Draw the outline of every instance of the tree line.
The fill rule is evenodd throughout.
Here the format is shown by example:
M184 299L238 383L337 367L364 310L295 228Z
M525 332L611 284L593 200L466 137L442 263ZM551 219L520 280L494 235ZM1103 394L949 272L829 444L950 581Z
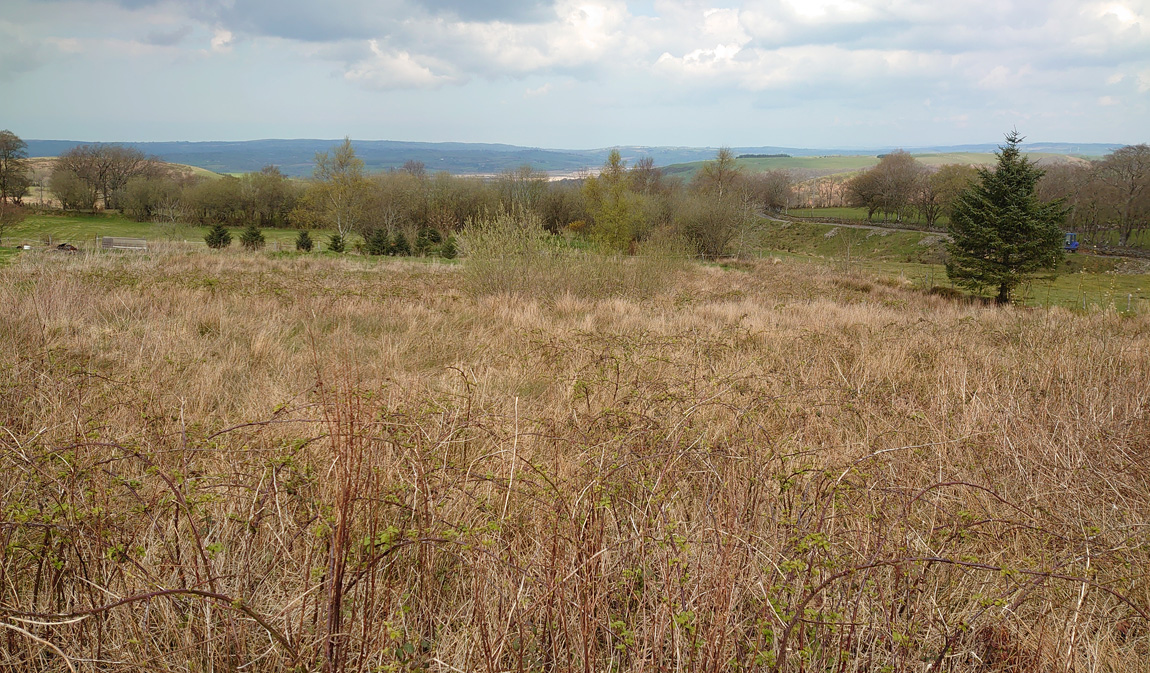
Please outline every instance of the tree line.
M746 174L730 150L724 148L689 181L667 178L648 156L629 166L615 150L599 170L574 179L555 181L526 165L491 178L430 174L420 162L410 161L400 169L368 174L349 139L329 151L317 154L311 180L288 179L274 166L239 176L204 177L179 170L135 150L116 145L82 145L58 157L47 186L65 210L117 209L138 221L230 227L286 227L304 230L333 230L337 248L358 238L365 250L418 250L421 242L442 242L471 222L503 212L531 212L552 234L569 232L609 251L628 252L652 236L675 235L689 242L699 256L716 257L727 251L734 238L751 227L764 210L785 209L792 201L794 178L786 171Z
M1070 208L1067 225L1089 243L1108 243L1111 231L1120 246L1129 246L1134 236L1150 229L1150 146L1144 143L1117 149L1100 161L1090 163L1061 165L1049 167L1038 185L1038 193L1043 200L1063 199Z
M1043 170L1036 187L1038 198L1048 202L1062 200L1068 207L1067 228L1080 234L1086 242L1103 243L1108 232L1113 232L1120 246L1128 246L1133 236L1150 228L1150 146L1140 144L1120 148L1098 161L1082 161L1053 165ZM935 168L923 165L908 153L900 150L881 156L880 163L842 183L846 202L853 206L866 208L868 221L880 214L884 221L902 222L915 216L929 227L937 227L940 217L953 211L959 195L979 174L972 166L951 164Z

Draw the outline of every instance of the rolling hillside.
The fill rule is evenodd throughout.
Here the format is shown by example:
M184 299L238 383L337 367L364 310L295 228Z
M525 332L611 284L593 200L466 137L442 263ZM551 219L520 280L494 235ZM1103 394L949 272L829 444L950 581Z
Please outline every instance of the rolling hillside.
M625 146L579 150L534 148L500 144L403 142L353 139L355 150L370 172L401 167L408 160L422 161L429 171L445 171L453 174L490 175L529 164L537 170L558 174L570 174L602 165L611 149L618 149L628 163L649 155L657 166L672 167L704 161L715 156L716 147L665 147ZM130 142L122 143L169 162L202 168L219 173L239 173L257 171L269 164L278 166L285 174L292 176L310 176L316 153L330 150L339 140L298 139L294 140L260 140L229 142ZM737 154L790 154L783 167L792 167L787 161L794 160L794 167L815 170L858 170L874 163L877 156L896 148L838 149L814 149L748 146L731 148ZM1055 155L1100 156L1119 146L1114 144L1031 143L1031 151ZM33 156L53 157L84 142L68 140L28 140L28 153ZM916 154L937 155L956 153L986 155L993 153L995 144L973 146L906 148ZM756 159L755 170L773 168L775 159Z

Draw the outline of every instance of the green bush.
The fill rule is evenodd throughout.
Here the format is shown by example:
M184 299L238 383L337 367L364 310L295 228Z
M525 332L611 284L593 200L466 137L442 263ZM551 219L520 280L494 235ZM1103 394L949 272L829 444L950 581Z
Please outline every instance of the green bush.
M314 244L307 230L301 230L296 239L295 245L297 251L310 252L313 248Z
M416 240L415 251L417 255L424 256L432 252L434 247L442 242L443 238L440 232L435 228L428 226L424 226L419 229Z
M504 212L493 217L480 218L469 222L459 237L465 255L464 274L469 289L476 294L512 294L537 297L554 297L566 294L588 297L635 295L648 297L669 284L671 274L681 267L686 257L682 243L674 237L652 236L650 240L636 245L636 255L579 251L565 245L562 239L547 233L540 217L529 210L513 214Z
M366 240L366 253L373 256L380 256L388 253L390 245L389 237L385 229L375 229L368 233Z
M412 251L407 239L403 232L399 231L396 235L391 247L391 254L398 256L410 256Z
M458 253L458 249L455 237L449 235L440 250L440 256L445 259L453 259L457 257Z
M205 241L209 248L216 249L222 249L230 246L232 239L230 232L221 224L217 223L211 229L205 237Z
M343 253L345 250L345 240L343 236L337 233L331 235L328 245L328 250L337 253Z
M266 242L265 238L257 225L253 222L244 230L240 237L240 241L244 249L251 251L259 250L263 248Z

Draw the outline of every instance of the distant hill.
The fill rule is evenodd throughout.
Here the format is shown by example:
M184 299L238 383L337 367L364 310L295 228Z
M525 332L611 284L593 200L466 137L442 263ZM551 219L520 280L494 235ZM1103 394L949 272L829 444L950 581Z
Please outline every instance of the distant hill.
M527 164L535 169L558 175L572 175L584 169L594 170L603 164L612 147L583 150L533 148L501 144L370 141L352 139L355 150L370 172L401 167L408 160L422 161L430 172L445 171L454 174L491 175ZM297 140L261 140L226 142L129 142L121 143L172 163L194 166L218 173L241 173L257 171L267 165L276 165L287 175L306 176L311 174L316 153L331 150L340 140L301 139ZM628 163L649 155L657 166L698 162L713 158L719 148L621 146L617 148ZM811 149L767 146L763 147L731 147L736 154L774 155L786 154L794 158L827 157L872 157L898 148L840 149ZM1101 156L1122 145L1116 144L1028 143L1027 151L1090 157ZM58 156L84 141L27 140L29 156ZM913 154L948 153L988 153L997 149L994 144L948 147L907 147Z
M880 159L876 154L866 155L837 155L774 157L740 157L737 162L747 173L754 173L775 170L786 170L802 179L808 179L832 175L850 174L867 169L879 163ZM912 155L921 163L928 166L940 166L946 164L960 164L976 166L993 165L996 161L993 145L982 151L967 150L943 152L913 150ZM1026 156L1041 166L1088 161L1080 156L1047 152L1028 152ZM665 175L689 181L703 165L704 160L669 165L661 168Z

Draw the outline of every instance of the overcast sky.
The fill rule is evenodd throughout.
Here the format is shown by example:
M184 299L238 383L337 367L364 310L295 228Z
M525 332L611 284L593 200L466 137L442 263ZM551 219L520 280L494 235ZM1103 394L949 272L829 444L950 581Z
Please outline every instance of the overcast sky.
M555 148L586 148L626 145L873 147L998 142L1013 127L1034 141L1138 143L1150 141L1150 0L951 0L937 3L894 0L749 0L738 2L567 0L0 0L0 125L26 138L108 141L333 138L507 143Z

